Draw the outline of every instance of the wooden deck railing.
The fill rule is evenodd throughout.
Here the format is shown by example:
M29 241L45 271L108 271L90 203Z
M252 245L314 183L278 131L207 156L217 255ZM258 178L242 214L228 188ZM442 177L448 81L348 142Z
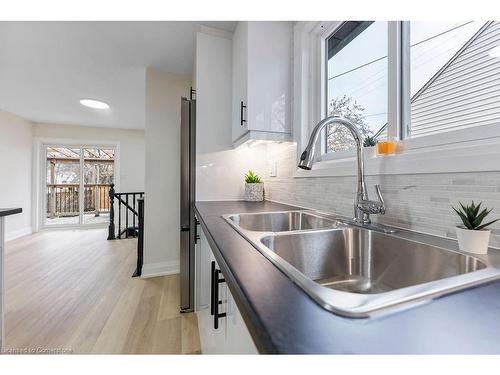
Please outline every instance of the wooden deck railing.
M80 184L47 184L47 204L46 209L47 217L52 218L66 216L76 216L79 214ZM110 205L109 194L110 184L84 184L84 213L94 213L96 217L101 213L110 211Z

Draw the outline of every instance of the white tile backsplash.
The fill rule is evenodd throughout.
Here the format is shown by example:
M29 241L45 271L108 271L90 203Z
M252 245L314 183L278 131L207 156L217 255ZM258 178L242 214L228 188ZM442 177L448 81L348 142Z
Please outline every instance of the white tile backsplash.
M493 209L489 219L500 218L500 172L476 173L457 173L367 176L366 181L371 199L376 199L373 185L380 184L387 208L386 215L371 215L374 221L436 235L456 238L455 227L460 222L450 205L457 205L458 201L467 202L473 200ZM328 177L294 178L293 174L296 168L296 145L292 144L268 145L267 156L268 163L276 163L276 177L265 177L266 198L272 200L350 216L353 214L353 203L356 186L356 177ZM500 247L500 221L491 226L492 232L490 246Z
M261 176L266 176L267 167L266 160L266 149L265 145L260 145L253 147L243 145L235 149L214 152L198 153L196 157L196 200L232 200L243 199L244 195L244 175L250 170L252 170Z

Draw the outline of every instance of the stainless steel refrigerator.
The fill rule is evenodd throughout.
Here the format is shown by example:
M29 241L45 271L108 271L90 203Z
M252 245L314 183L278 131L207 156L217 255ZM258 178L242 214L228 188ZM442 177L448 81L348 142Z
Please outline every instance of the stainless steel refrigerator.
M180 278L181 284L181 312L189 312L194 310L194 265L196 234L196 221L194 211L195 194L196 152L196 101L194 98L194 91L191 89L191 99L181 98L181 175L180 225L180 270L181 274Z

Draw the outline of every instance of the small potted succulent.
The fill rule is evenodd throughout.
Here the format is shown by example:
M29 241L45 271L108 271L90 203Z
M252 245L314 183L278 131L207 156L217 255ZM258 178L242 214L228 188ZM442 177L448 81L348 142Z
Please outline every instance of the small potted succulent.
M245 175L245 200L249 202L259 202L264 200L264 185L260 177L252 171L250 169Z
M483 220L488 216L492 209L488 210L487 208L481 209L481 202L477 205L472 201L471 205L464 205L459 202L460 206L459 208L452 207L454 211L458 214L464 226L457 226L456 229L459 246L460 250L472 253L483 254L487 254L490 235L491 231L485 228L499 220L497 219L483 224Z
M363 147L364 147L363 151L366 158L371 158L375 156L376 154L376 150L375 146L377 145L377 141L375 137L373 136L368 136L364 138L363 143Z

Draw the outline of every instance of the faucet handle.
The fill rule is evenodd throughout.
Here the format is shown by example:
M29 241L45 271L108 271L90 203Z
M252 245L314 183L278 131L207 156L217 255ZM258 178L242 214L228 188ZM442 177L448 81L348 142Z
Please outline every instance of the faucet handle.
M357 203L357 208L366 213L371 214L380 214L384 215L385 213L385 203L379 185L375 185L375 189L379 199L379 201L365 200L361 200L361 201Z
M380 202L384 208L385 211L385 203L380 189L380 185L378 184L376 184L375 187L376 193Z

